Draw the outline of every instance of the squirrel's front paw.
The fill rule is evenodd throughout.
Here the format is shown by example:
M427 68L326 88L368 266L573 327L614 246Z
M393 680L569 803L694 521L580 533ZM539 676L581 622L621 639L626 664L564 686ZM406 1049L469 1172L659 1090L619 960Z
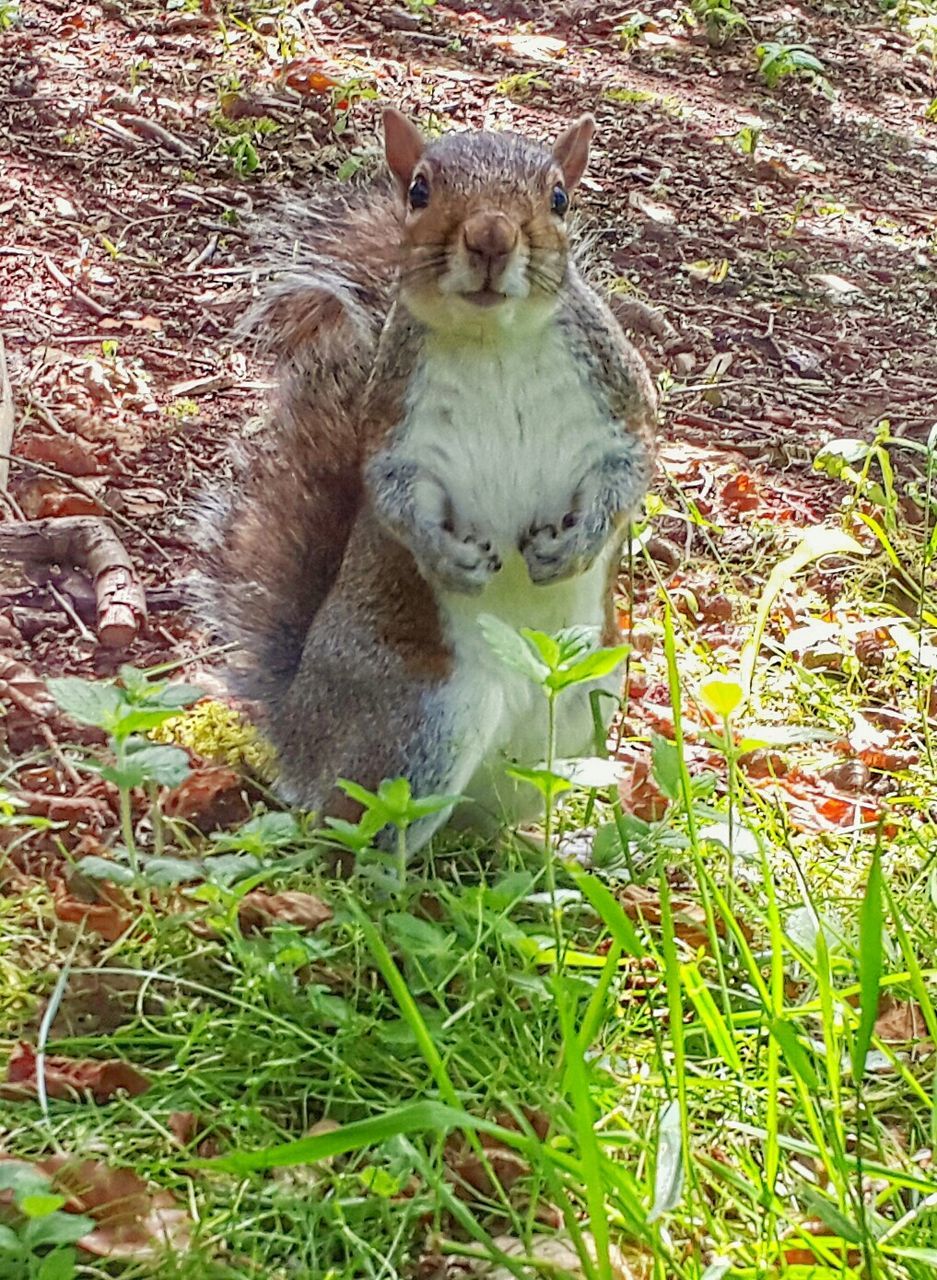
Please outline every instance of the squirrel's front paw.
M601 540L589 532L581 516L575 512L569 512L558 522L534 522L520 540L519 547L525 559L532 583L543 584L574 576L586 570L595 558L601 546Z
M471 526L456 529L447 524L440 527L433 541L434 545L425 566L429 574L445 587L467 594L479 594L502 565L502 559L491 540Z

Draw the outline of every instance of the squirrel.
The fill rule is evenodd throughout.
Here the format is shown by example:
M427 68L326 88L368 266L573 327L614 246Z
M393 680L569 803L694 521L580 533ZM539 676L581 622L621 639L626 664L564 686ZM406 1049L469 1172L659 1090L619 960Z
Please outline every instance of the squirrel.
M574 625L597 628L605 645L619 642L613 592L628 522L649 486L655 463L656 394L646 366L577 265L567 220L571 199L586 169L595 121L583 115L550 148L511 132L455 131L430 141L401 113L389 108L383 116L387 179L350 198L328 193L309 207L283 215L295 234L290 245L279 220L264 234L277 278L258 303L259 326L280 359L270 428L258 446L242 449L233 481L205 499L199 604L222 638L237 641L233 691L262 705L266 731L278 754L282 799L324 817L353 818L361 811L336 785L343 778L373 790L384 779L405 776L415 795L461 795L456 817L483 829L533 815L523 787L506 776L504 765L542 760L547 734L546 699L523 676L504 665L485 638L480 619L491 613L511 625L551 632ZM589 685L567 691L557 706L556 747L561 757L588 753L594 734ZM411 855L454 815L450 806L416 822L407 835Z

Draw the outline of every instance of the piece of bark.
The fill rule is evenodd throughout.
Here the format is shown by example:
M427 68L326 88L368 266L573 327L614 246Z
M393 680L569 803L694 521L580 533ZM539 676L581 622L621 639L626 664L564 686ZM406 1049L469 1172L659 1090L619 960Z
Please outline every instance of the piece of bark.
M145 594L128 554L109 521L97 517L78 516L27 521L0 525L0 553L20 561L54 563L87 569L94 584L97 607L97 635L101 644L110 648L125 647L134 639L146 619Z
M9 456L11 452L14 427L14 415L12 389L7 370L4 341L0 332L0 490L6 491L8 483L9 465Z

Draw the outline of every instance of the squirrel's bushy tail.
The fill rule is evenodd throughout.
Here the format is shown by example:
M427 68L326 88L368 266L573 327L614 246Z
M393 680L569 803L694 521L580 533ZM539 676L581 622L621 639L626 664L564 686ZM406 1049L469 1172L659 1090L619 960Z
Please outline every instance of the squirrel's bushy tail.
M195 529L201 564L190 585L194 607L223 640L238 645L227 671L233 692L275 709L289 691L312 620L335 581L360 501L358 401L370 370L390 302L396 264L398 204L389 186L349 195L343 188L322 193L311 204L285 201L253 228L263 283L258 300L240 328L277 357L278 388L265 429L253 440L238 440L231 449L230 477L209 490L200 500Z

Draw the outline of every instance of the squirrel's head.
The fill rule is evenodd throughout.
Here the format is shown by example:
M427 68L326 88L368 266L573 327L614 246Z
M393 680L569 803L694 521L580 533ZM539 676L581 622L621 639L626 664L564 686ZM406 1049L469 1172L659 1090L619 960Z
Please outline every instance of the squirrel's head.
M401 298L409 310L431 328L448 331L521 322L551 313L568 266L569 244L565 220L571 197L585 170L595 123L591 116L583 116L562 134L552 149L514 134L481 132L453 133L428 143L412 123L394 109L384 113L386 158L405 205L401 241Z

